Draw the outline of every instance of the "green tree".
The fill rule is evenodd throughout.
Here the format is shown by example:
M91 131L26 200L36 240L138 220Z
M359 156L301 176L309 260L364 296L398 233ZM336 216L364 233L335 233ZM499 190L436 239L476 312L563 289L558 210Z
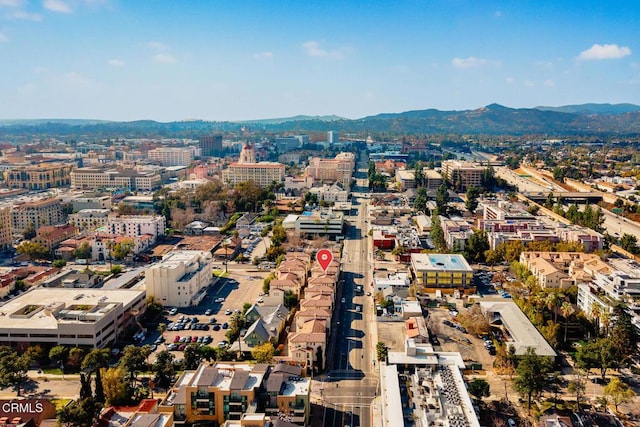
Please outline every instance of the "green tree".
M516 377L514 380L514 385L516 389L521 395L526 397L527 401L528 413L530 414L532 399L540 395L549 385L548 374L552 372L552 365L548 358L538 356L533 348L528 348L525 354L520 360L516 369Z
M449 201L449 197L448 190L446 183L443 181L436 191L436 195L435 200L438 212L443 216L447 216L448 211L449 207L448 205Z
M481 263L485 262L485 255L486 251L490 250L490 246L487 233L483 231L479 230L474 230L474 232L469 238L465 246L464 254L468 261L475 263Z
M478 206L478 199L480 194L480 190L474 186L470 186L467 188L466 195L465 208L470 212L474 213Z
M188 344L184 350L183 365L183 369L188 370L195 370L199 365L202 359L202 355L199 349L199 343L192 343Z
M126 372L122 366L117 366L117 367L102 369L101 375L103 379L103 383L105 396L105 404L110 405L125 404L129 399L129 387L127 387Z
M91 373L95 373L95 399L99 402L103 403L106 401L101 375L101 369L108 367L110 358L110 353L108 349L94 349L84 357L82 364L82 369L88 373L90 379Z
M60 364L66 360L67 354L68 352L67 348L61 345L57 345L57 346L52 347L49 352L49 358L54 361Z
M251 352L252 356L256 361L258 363L270 363L275 355L275 348L271 342L268 341L253 348Z
M75 347L70 349L66 362L66 366L70 372L78 372L81 368L82 362L84 358L86 353L85 349L79 347Z
M153 366L153 371L155 374L155 381L158 386L165 390L169 389L173 383L175 372L175 364L174 366L175 356L168 351L161 351L156 354L156 359ZM203 346L202 348L209 347L207 346Z
M66 266L67 262L66 261L62 259L57 259L59 260L54 260L52 263L52 267L57 268L61 268L65 266Z
M13 349L8 346L0 346L0 389L11 387L19 397L23 388L30 380L27 374L32 361L27 353L20 355Z
M130 254L133 249L134 245L134 241L130 238L126 238L119 242L115 243L112 247L110 251L110 256L114 259L119 260L123 260Z
M560 309L562 314L564 318L564 338L563 342L566 343L567 341L567 334L569 319L575 312L575 310L572 304L568 301L564 301L562 304Z
M469 383L468 388L469 393L475 397L476 399L480 400L484 397L490 397L490 385L486 380L482 379L475 379Z
M147 359L151 352L151 348L147 345L140 347L129 345L124 348L119 364L126 372L129 376L130 383L133 384L137 378L139 372L146 370L147 366Z
M422 187L418 188L416 197L414 201L413 207L418 210L425 210L428 199L427 191L425 187Z
M378 341L376 345L376 352L377 360L380 361L386 361L388 353L388 349L383 341Z
M103 405L92 398L83 399L74 401L60 409L57 414L57 420L61 425L69 427L90 427L94 425Z
M625 250L633 254L640 254L640 248L638 247L637 240L636 236L626 233L624 233L620 240L619 245Z
M576 374L574 378L570 380L567 386L567 390L568 392L576 395L576 402L580 411L582 407L582 403L585 401L586 385L585 376L581 370L575 370Z
M632 322L631 314L627 310L624 304L619 304L614 307L611 330L609 337L615 353L616 359L622 364L628 362L632 356L637 355L638 333Z
M110 273L116 275L120 274L122 271L123 270L121 265L112 265L110 268Z
M87 259L91 258L91 247L89 243L85 241L84 240L75 250L74 248L73 254L76 259Z
M17 246L16 251L19 254L24 254L28 256L32 260L36 259L40 259L48 257L49 253L46 247L40 243L29 241L23 241Z
M36 232L35 224L33 223L29 223L25 229L23 231L23 239L26 240L30 240L36 237L37 233Z
M632 401L635 394L633 390L629 386L623 382L617 377L613 377L608 384L604 387L603 392L604 396L607 396L614 405L616 413L618 412L618 408L620 404L628 403Z
M447 245L444 236L444 231L441 224L439 216L439 210L435 209L432 214L431 221L432 219L432 224L430 232L430 236L433 243L437 251L443 252L447 250Z

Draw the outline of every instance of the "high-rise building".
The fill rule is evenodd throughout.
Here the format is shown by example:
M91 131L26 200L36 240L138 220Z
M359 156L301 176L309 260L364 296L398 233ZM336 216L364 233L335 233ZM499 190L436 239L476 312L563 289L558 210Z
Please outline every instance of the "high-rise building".
M210 135L208 136L201 136L199 139L199 146L201 150L201 157L213 157L219 154L222 150L222 135Z
M330 144L337 144L339 141L339 135L337 132L333 131L328 131L327 134L327 142Z
M341 152L333 159L329 159L314 157L309 161L309 165L306 170L306 174L313 177L316 181L334 181L339 182L345 186L345 188L349 188L351 179L355 165L355 154L348 152Z
M53 225L62 224L66 222L60 199L56 198L51 198L37 201L15 204L13 211L13 228L15 233L21 233L31 225L36 229L44 225Z
M7 206L8 207L0 207L0 251L6 250L12 248L13 234L13 225L11 208Z

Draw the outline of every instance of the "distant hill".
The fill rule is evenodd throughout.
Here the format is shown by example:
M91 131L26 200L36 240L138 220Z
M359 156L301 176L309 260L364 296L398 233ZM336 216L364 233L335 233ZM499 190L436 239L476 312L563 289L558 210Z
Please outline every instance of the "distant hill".
M301 133L335 131L343 133L386 133L392 135L413 134L524 135L551 135L555 137L567 137L576 135L613 136L640 136L640 107L629 104L586 104L579 106L524 108L515 109L496 104L491 104L474 110L446 111L433 109L417 110L398 113L384 113L352 120L334 116L298 116L287 118L245 121L241 122L221 122L197 120L190 121L186 120L165 123L148 120L117 122L82 120L0 120L0 139L29 140L35 136L60 137L67 139L110 138L116 137L135 138L159 138L166 137L197 138L205 133L222 132L240 133L244 131L265 131L275 134L289 132Z
M342 117L334 115L316 116L298 115L293 117L285 118L261 119L253 120L249 120L238 122L236 123L259 124L268 125L285 123L287 122L310 121L332 122L335 121L348 120Z
M607 115L613 115L633 112L640 111L640 106L633 104L626 103L616 104L602 103L604 104L590 103L585 104L569 105L556 107L542 106L535 107L535 109L542 110L577 114L588 115L594 114Z

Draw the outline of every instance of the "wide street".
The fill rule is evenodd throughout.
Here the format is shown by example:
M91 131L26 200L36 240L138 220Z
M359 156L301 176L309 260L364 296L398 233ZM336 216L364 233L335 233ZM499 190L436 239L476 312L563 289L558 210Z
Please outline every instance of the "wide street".
M332 328L333 332L328 351L327 371L321 386L321 394L324 406L323 419L323 426L371 426L371 402L377 393L378 381L375 358L376 326L373 314L373 298L366 296L371 278L369 241L367 237L366 211L369 201L365 194L368 190L366 177L367 159L363 158L360 162L352 197L353 209L357 209L358 213L349 219L344 244L342 262L342 276L338 292L336 308ZM362 286L362 292L356 292L356 286Z

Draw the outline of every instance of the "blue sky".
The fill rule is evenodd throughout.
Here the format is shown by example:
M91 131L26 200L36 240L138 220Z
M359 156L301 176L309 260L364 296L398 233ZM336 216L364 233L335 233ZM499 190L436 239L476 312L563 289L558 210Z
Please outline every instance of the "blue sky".
M341 0L237 1L49 0L0 0L0 118L78 118L116 120L152 119L162 121L190 119L235 120L283 117L300 114L319 115L335 114L353 119L379 113L431 108L447 110L474 109L494 102L513 107L554 106L589 102L640 103L640 1L542 0L483 1L479 0L351 1Z

